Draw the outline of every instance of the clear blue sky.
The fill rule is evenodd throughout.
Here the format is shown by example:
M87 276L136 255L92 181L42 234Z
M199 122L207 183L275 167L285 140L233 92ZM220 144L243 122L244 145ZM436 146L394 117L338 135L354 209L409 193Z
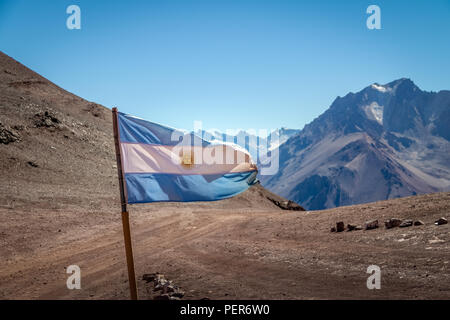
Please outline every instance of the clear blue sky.
M50 0L44 1L0 0L0 50L26 65L62 87L82 97L109 107L116 106L122 111L171 126L192 129L194 120L202 120L205 128L255 128L302 127L327 109L334 99L351 91L355 92L374 82L385 83L401 77L411 78L421 89L437 91L450 88L450 0L416 1L351 1L291 1L275 0L155 1ZM81 7L82 30L66 29L66 9L71 3ZM380 6L382 30L368 30L366 26L366 9L371 3Z

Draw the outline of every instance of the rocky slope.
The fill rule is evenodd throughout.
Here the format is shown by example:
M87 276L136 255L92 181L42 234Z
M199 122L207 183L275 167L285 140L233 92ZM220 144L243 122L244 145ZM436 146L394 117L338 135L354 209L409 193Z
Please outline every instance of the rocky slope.
M410 79L400 79L385 85L374 84L357 93L349 93L344 98L338 97L328 110L308 125L298 134L292 137L278 149L280 156L280 169L274 176L260 176L263 185L273 192L292 199L309 209L321 209L433 192L450 190L450 91L430 92L421 91Z

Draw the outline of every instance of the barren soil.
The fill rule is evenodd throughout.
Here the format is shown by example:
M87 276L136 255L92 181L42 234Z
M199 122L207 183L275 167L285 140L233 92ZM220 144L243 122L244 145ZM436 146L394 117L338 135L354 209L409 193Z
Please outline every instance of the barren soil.
M136 268L140 299L151 299L154 295L152 287L140 279L144 273L160 272L187 292L184 299L375 299L450 299L450 267L449 225L435 226L433 221L449 212L450 194L442 193L321 211L306 212L242 209L211 209L194 206L146 205L130 207ZM119 211L88 213L40 208L15 210L1 209L2 222L10 215L17 219L8 219L7 231L2 231L2 260L0 266L0 297L8 299L36 298L41 299L123 299L128 297L127 277ZM422 219L425 225L387 230L383 227L375 230L331 233L328 228L338 220L355 223L376 218L382 221L393 216L401 218ZM73 264L80 266L82 274L82 290L67 290L65 268ZM374 264L380 266L382 274L381 290L366 289L367 267ZM25 224L30 223L40 225L41 232ZM78 216L80 223L66 223Z

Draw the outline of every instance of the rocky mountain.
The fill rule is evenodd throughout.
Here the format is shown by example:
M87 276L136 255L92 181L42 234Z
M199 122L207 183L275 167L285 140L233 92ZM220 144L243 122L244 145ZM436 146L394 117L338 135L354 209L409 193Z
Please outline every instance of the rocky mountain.
M260 176L263 185L273 192L294 200L309 209L322 209L440 191L450 191L450 91L426 92L417 87L411 80L403 78L384 85L375 83L356 93L350 93L343 97L337 97L329 109L278 148L280 161L278 172L272 176Z

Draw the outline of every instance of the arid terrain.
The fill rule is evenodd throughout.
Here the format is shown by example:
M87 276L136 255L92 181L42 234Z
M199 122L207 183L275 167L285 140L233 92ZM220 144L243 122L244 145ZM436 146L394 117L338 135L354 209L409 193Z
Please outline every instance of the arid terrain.
M282 210L270 200L285 201L257 185L234 198L210 203L164 203L129 206L139 299L152 299L159 294L142 278L144 274L159 272L185 292L185 299L450 299L450 224L436 226L433 222L441 217L450 218L450 193L438 193L320 211L296 211ZM0 166L2 181L0 188L0 299L127 299L129 295L123 239L110 110L80 98L62 89L0 52ZM332 233L329 229L339 221L359 225L377 218L381 226L374 230ZM69 290L66 286L68 265L78 265L81 269L81 290ZM370 264L381 267L381 290L367 290L367 268ZM384 221L390 218L422 220L425 225L402 228L384 229Z

